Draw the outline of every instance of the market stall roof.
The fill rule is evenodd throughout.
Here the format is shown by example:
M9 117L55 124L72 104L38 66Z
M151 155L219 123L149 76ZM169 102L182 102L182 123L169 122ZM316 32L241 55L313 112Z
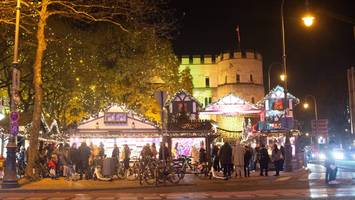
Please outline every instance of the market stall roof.
M125 137L138 137L145 136L147 137L152 136L156 137L160 134L160 130L156 124L148 120L134 112L125 108L124 106L113 106L104 113L100 113L98 117L90 119L81 123L77 128L74 133L73 137L85 137L89 136L102 137L118 137L116 136Z
M194 97L187 91L183 89L181 90L180 90L173 95L172 95L170 99L165 102L165 106L168 106L172 103L170 102L179 101L191 101L189 100L195 101L201 108L202 106L202 104Z
M283 99L285 95L285 93L284 88L278 85L270 91L263 99L255 104L259 107L263 107L266 100L273 99ZM298 98L293 95L289 93L287 93L287 97L288 99L292 99L295 103L296 104L297 104L301 101Z
M261 110L255 105L245 100L240 97L233 94L234 93L229 93L216 101L211 103L212 104L207 105L203 112L200 112L201 115L209 115L216 114L214 115L223 114L257 114L261 112Z

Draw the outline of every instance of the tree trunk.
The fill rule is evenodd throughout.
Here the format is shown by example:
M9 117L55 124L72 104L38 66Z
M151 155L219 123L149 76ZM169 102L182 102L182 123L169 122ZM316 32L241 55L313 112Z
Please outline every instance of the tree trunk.
M28 153L28 161L26 169L26 176L32 180L38 179L37 172L34 175L33 170L35 167L35 161L37 160L38 150L38 142L40 127L41 120L42 100L43 96L42 91L42 79L41 72L43 56L46 46L45 30L47 17L48 17L47 12L47 6L48 0L42 0L42 6L38 23L37 36L37 47L35 60L33 68L33 76L34 94L34 109L32 119L32 127L30 133L30 141Z

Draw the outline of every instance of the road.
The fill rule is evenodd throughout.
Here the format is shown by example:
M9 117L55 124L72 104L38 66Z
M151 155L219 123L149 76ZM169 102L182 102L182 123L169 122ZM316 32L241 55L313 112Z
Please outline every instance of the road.
M311 171L310 173L282 173L280 177L271 176L267 177L260 177L255 173L249 178L242 178L227 180L229 181L214 179L215 180L204 179L198 180L196 184L175 186L171 185L158 187L147 187L131 189L115 190L110 189L106 190L80 191L59 191L37 192L20 191L3 193L0 189L0 199L3 200L119 200L123 199L130 200L163 200L174 199L178 200L207 199L217 200L228 199L243 199L252 200L256 199L271 200L281 200L289 199L293 200L304 199L355 199L355 186L354 171L341 169L338 178L339 184L333 185L325 185L324 180L324 167L313 163L309 167ZM194 179L198 179L192 175L186 178ZM101 182L93 182L98 184Z

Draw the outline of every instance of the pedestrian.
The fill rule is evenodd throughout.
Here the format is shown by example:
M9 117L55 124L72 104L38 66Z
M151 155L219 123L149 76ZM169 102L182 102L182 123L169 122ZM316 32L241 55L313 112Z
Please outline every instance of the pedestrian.
M223 174L227 181L230 176L231 176L231 167L230 167L232 164L232 149L229 143L227 142L225 142L220 149L220 151L219 156L221 165L223 169Z
M68 143L65 143L63 149L62 159L63 169L63 175L64 177L69 178L69 165L71 165L69 158L70 160L70 147Z
M3 178L5 162L5 160L1 154L0 157L0 180L4 179Z
M69 155L69 161L72 165L75 172L78 172L79 155L79 153L77 148L77 144L75 143L74 142L70 148Z
M56 155L54 153L51 157L51 158L48 162L49 175L52 179L56 179L58 178L57 169L56 171L57 167L57 162L58 160Z
M129 167L130 158L131 152L127 144L124 144L123 150L122 151L121 158L124 164L125 169L128 169Z
M99 151L98 155L100 158L104 158L105 152L104 145L101 141L99 147Z
M142 159L148 159L152 158L152 154L151 150L150 145L148 142L142 149L141 154Z
M284 170L284 166L285 154L285 150L283 146L281 145L280 149L282 156L282 158L280 162L280 171L283 171Z
M112 157L115 161L116 162L120 161L119 160L119 149L117 145L118 144L114 144L114 147L112 153Z
M282 155L280 148L279 150L277 144L275 144L273 145L272 156L272 161L274 165L275 169L276 172L274 176L279 176L280 169L281 167L281 162L283 158Z
M169 151L169 148L165 145L166 144L162 142L159 149L159 160L166 160L170 159L170 155L171 155Z
M199 158L199 152L195 146L194 144L191 148L191 164L196 165L194 164L198 164Z
M55 154L57 156L56 171L58 177L62 175L63 175L63 161L64 147L62 143L61 142L53 152L53 154Z
M156 159L158 153L156 147L155 143L152 143L151 148L152 157L155 159Z
M325 179L325 183L327 184L331 184L336 183L336 178L337 170L338 170L335 164L335 160L333 156L332 157L332 152L331 148L327 147L325 149L326 158L324 163L326 170Z
M259 163L260 157L260 146L261 145L257 144L253 151L253 170L256 171L259 167L260 169L260 161Z
M220 160L219 157L219 147L216 145L214 145L212 149L212 154L211 158L212 156L213 167L214 171L218 171L216 172L220 171L219 160Z
M242 146L241 145L239 140L237 140L233 149L232 154L232 158L235 169L236 175L237 177L239 173L240 178L241 176L242 178L242 169L244 169L244 164L245 166L244 159L244 150Z
M82 142L80 147L79 148L79 162L80 180L84 179L83 178L83 174L85 174L85 178L88 179L89 179L90 174L89 173L89 158L91 154L90 149L86 144L85 142Z
M244 161L244 173L245 177L250 177L250 164L252 157L251 147L247 146L245 146Z
M259 151L259 155L260 171L260 176L264 176L264 172L265 172L265 176L268 176L268 164L270 159L268 153L267 149L266 149L264 144L261 144L261 146Z
M119 149L116 143L114 144L114 148L112 152L112 157L114 164L114 168L117 169L119 164L119 157L120 159L119 154Z

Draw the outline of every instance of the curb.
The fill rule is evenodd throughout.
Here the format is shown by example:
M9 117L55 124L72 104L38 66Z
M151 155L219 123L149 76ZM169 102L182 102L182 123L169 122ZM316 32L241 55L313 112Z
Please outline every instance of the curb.
M102 191L121 190L141 189L149 189L165 187L175 187L192 186L197 184L193 184L183 183L185 184L163 185L157 185L159 186L151 185L146 185L135 187L137 186L127 187L122 187L102 188L94 188L86 189L80 188L54 189L22 189L21 187L17 188L9 189L4 189L0 188L0 193L9 192L9 193L13 192L20 193L49 193L68 192L86 192L91 191L89 192L96 191Z

